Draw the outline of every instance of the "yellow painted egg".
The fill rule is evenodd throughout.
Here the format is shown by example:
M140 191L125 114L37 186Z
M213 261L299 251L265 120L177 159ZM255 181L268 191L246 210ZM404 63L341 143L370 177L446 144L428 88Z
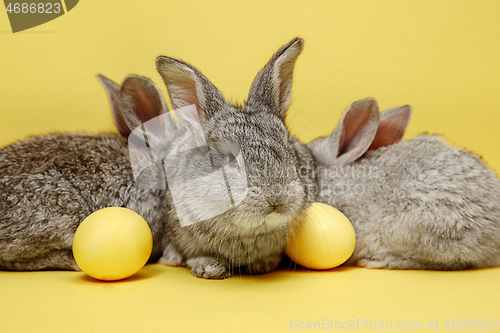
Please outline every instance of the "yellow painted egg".
M291 222L292 227L289 231L288 236L288 245L286 251L287 256L298 264L308 268L322 270L336 267L347 261L354 251L356 240L355 232L349 220L338 210L328 205L322 203L314 202L309 208L297 214ZM300 226L300 228L294 228L294 226Z
M97 211L89 215L79 226L74 236L73 245L73 253L76 263L85 273L94 278L102 280L118 280L126 278L136 273L146 264L152 251L153 241L150 228L146 221L138 214L131 210L120 207L108 207Z

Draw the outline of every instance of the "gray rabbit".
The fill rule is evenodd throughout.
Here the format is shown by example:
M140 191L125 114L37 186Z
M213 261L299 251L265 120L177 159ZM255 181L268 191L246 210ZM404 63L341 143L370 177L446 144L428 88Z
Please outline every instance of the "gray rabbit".
M334 132L329 136L315 140L308 144L317 161L317 182L319 194L317 200L335 207L344 213L350 220L356 232L357 243L354 253L348 262L370 268L456 270L471 267L488 267L500 265L500 182L494 172L486 167L479 157L463 149L453 147L445 143L441 136L421 135L411 140L401 141L411 115L411 108L407 106L390 109L380 113L375 99L366 99L354 103L347 108Z
M79 269L72 256L72 242L74 233L80 222L93 211L110 206L121 206L134 210L149 222L155 240L151 260L156 260L162 255L165 242L164 224L169 206L165 191L143 189L135 184L130 164L126 138L122 136L130 134L130 129L151 117L157 117L165 108L160 92L153 83L144 77L128 76L121 87L99 75L99 80L112 93L110 100L115 106L114 120L122 135L58 134L34 137L14 144L0 150L0 268L6 270Z
M161 131L148 137L148 144L164 155L160 164L149 163L147 154L129 155L129 146L139 139L135 131L143 129L156 118L161 119L167 110L161 94L152 82L142 77L130 76L119 86L102 76L98 78L106 89L120 135L58 134L30 138L0 150L0 268L8 270L78 269L71 252L73 235L80 222L89 214L103 207L120 206L134 210L147 220L152 230L154 244L150 261L171 265L187 265L196 277L220 279L234 273L264 273L274 270L284 254L288 229L301 227L290 225L290 220L301 210L307 208L315 197L310 191L314 186L314 160L309 149L290 135L283 122L289 105L294 64L303 47L303 40L297 38L281 48L258 74L251 86L247 101L243 106L229 105L217 88L194 67L182 61L166 57L157 58L157 68L167 87L173 108L189 110L178 115L179 122L163 122ZM224 170L225 182L231 185L231 206L216 216L205 198L213 199L218 205L219 185L197 180L210 179L210 170L217 170ZM162 187L156 183L165 175L178 181ZM138 173L132 168L141 162L152 164ZM197 222L187 225L181 223L180 216ZM202 131L195 132L199 124Z

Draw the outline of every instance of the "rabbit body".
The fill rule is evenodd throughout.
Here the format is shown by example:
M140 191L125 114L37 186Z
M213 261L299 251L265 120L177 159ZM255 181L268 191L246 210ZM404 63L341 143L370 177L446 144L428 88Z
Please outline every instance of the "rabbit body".
M367 125L361 126L344 114L342 125L359 126L357 137L340 129L330 137L319 139L309 145L314 152L319 164L317 176L319 194L317 200L337 208L349 218L356 232L356 248L348 262L371 268L453 270L471 267L500 266L500 182L494 172L486 167L479 157L463 149L453 147L444 142L443 137L422 135L407 141L399 141L409 120L408 107L386 111L400 117L399 121L386 121L386 126L375 133L367 120ZM375 102L370 99L359 102L346 113L356 109L366 112L379 112ZM339 147L340 132L353 140L344 142L344 148ZM357 147L365 146L351 156L345 156L355 151ZM334 153L325 158L325 152L332 149ZM399 135L391 136L392 131L399 131ZM377 139L379 144L369 147ZM385 135L387 142L380 144Z
M0 150L0 268L10 270L71 269L78 269L71 253L73 236L80 222L91 213L102 208L112 206L124 207L134 210L147 220L154 236L154 246L150 260L156 260L162 255L164 222L168 208L164 190L146 190L138 187L134 181L128 155L127 140L120 135L77 135L56 134L31 138L4 148Z

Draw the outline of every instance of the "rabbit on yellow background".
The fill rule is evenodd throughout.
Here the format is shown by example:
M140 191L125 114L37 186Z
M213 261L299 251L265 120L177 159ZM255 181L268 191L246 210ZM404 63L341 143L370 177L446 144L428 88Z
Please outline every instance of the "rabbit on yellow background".
M317 178L319 193L317 200L333 206L340 210L349 218L358 236L355 250L349 261L361 266L372 268L453 270L471 267L500 266L500 181L493 171L486 167L479 156L462 149L449 146L440 136L422 135L410 140L401 141L412 112L409 106L397 107L380 113L375 99L368 98L351 104L344 113L338 126L330 136L318 139L308 144L318 164Z
M194 106L175 123L166 123L162 134L148 138L164 152L166 164L176 155L175 163L166 170L189 184L192 179L205 179L199 170L210 170L215 165L226 165L225 182L248 189L242 201L231 200L232 208L207 218L205 212L213 212L214 207L187 188L178 192L177 197L187 208L181 213L198 223L182 225L172 192L174 183L163 189L144 185L163 176L159 169L150 168L138 177L133 170L125 136L166 112L165 102L156 86L146 78L130 75L120 86L103 77L98 77L108 93L119 135L57 134L30 138L0 150L0 268L9 270L78 269L71 252L73 235L80 222L89 214L101 208L112 206L126 207L139 213L150 225L154 242L150 261L171 265L188 266L196 277L220 279L235 273L264 273L275 270L285 252L288 230L298 231L300 225L290 225L291 219L314 201L324 202L339 209L350 219L357 233L357 246L350 261L366 267L405 269L457 269L500 265L500 180L475 155L444 143L440 138L424 135L408 141L400 141L410 117L410 107L393 108L380 114L375 100L367 99L352 104L344 113L337 129L329 136L304 145L288 133L284 121L291 99L291 89L294 64L303 47L303 40L298 38L281 47L253 81L246 103L240 106L227 103L221 93L199 70L183 61L166 57L157 58L157 68L167 87L172 105L176 109ZM197 182L197 189L217 202L218 184ZM191 145L192 141L206 143L210 150ZM203 131L199 136L191 130L198 122Z

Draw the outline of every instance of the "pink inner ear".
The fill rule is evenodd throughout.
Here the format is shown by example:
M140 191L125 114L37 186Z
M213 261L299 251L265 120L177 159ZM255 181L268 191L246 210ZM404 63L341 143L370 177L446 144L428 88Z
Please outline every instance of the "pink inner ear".
M371 145L370 144L369 150L375 150L381 147L389 146L399 142L403 137L410 118L410 112L404 109L399 112L397 112L389 116L384 118L382 115L381 119L380 124L375 137Z
M358 109L354 109L356 110L351 110L344 120L343 125L342 132L342 136L340 141L338 157L356 149L363 149L368 144L366 140L372 138L367 138L368 130L371 130L367 126L371 121L371 114L368 112L361 111Z
M131 132L125 121L121 112L122 111L117 111L119 112L113 112L113 117L115 124L121 135L127 137ZM116 103L118 110L119 108L118 97L117 99L116 97Z
M170 74L169 80L171 83L167 87L169 91L174 109L179 108L185 107L191 105L195 105L196 107L197 115L200 119L204 117L203 113L201 111L200 102L197 96L196 84L190 73L187 73L181 69L175 68Z
M156 90L152 87L148 87L132 86L129 91L129 92L133 99L134 108L134 112L139 120L143 123L154 118L158 116L162 113L162 102Z

